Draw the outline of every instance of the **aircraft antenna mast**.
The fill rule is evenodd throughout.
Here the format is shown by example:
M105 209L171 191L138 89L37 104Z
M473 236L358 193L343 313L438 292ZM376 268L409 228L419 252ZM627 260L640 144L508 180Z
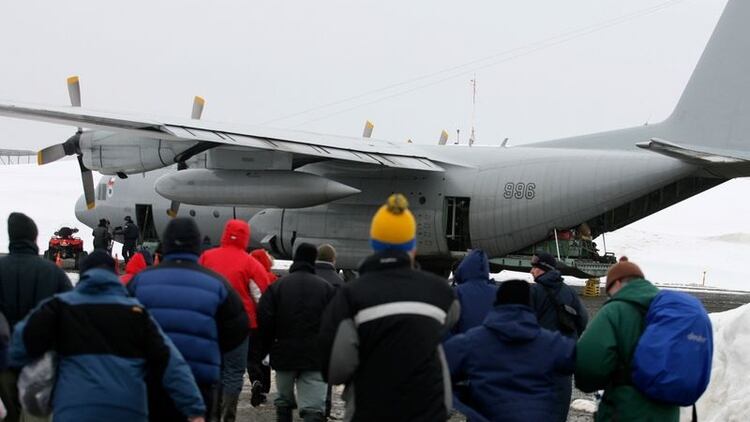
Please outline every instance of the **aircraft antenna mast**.
M477 83L476 75L475 73L473 79L470 81L472 86L472 109L471 126L471 130L469 138L469 146L471 147L475 140L475 125L476 109L476 105Z

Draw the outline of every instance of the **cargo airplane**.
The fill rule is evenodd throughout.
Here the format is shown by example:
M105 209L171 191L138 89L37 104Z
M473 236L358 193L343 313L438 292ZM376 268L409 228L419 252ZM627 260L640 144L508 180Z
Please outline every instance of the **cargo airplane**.
M730 0L673 113L662 123L505 148L428 145L207 122L196 119L160 119L101 112L81 108L77 80L70 80L72 108L0 102L0 115L80 127L69 140L39 151L41 165L69 155L77 155L84 182L84 195L77 205L77 217L91 227L101 217L118 218L134 213L155 237L173 214L194 216L211 239L218 239L223 221L231 216L249 220L255 241L282 257L289 257L298 242L330 242L340 251L339 266L353 269L368 252L369 221L374 211L392 191L405 193L418 222L418 256L424 267L438 271L448 268L456 252L482 247L491 257L501 257L544 240L553 230L572 228L586 222L595 236L613 231L735 177L750 176L750 1ZM91 175L92 169L107 175L96 190Z

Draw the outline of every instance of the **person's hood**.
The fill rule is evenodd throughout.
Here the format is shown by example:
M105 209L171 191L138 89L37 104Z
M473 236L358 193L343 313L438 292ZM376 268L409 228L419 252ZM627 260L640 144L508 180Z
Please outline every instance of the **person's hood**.
M478 281L486 283L489 282L489 262L486 253L481 250L472 250L460 263L454 275L454 280L458 285L469 281Z
M235 219L227 221L221 240L221 246L224 247L230 246L238 248L244 251L247 247L250 236L250 227L246 221Z
M336 269L333 263L326 261L321 261L317 260L316 262L315 260L315 267L316 269L327 270L331 270L336 271Z
M538 277L534 281L537 283L549 288L556 290L558 290L563 282L562 274L557 270L552 271L548 271Z
M265 250L261 249L256 249L249 254L254 258L264 267L267 272L271 271L272 264L270 258Z
M502 341L519 343L531 341L538 336L541 329L538 323L536 316L531 308L525 305L497 305L488 314L483 323L483 325Z
M8 249L10 254L18 254L39 255L39 249L35 241L27 240L14 240L9 243Z
M632 279L624 285L607 303L614 301L625 301L633 303L647 309L655 296L659 293L659 289L647 280L643 279Z
M137 274L148 266L146 260L144 256L141 252L137 252L129 261L125 269L127 274L131 274L133 275Z
M112 271L101 268L93 268L83 273L74 289L84 294L113 294L127 296L128 294L117 275Z

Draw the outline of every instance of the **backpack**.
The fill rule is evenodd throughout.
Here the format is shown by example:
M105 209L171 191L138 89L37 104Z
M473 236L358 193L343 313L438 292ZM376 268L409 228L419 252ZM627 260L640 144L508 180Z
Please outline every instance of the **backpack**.
M556 312L559 331L565 335L569 335L577 332L577 324L579 317L578 313L575 308L564 303L558 302L554 290L548 287L544 286L547 296Z
M696 298L686 293L671 291L661 291L652 301L645 316L645 327L634 352L630 367L632 384L642 393L653 400L680 406L689 406L694 404L707 388L710 378L713 351L712 328L711 322L701 302Z

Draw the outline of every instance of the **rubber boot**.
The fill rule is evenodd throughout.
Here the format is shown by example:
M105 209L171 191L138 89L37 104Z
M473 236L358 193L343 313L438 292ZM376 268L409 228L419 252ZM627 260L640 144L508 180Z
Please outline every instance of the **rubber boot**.
M293 412L292 408L286 407L276 407L277 421L278 422L292 422L293 420Z
M324 413L318 412L303 412L305 413L300 416L302 416L303 422L325 422L326 420Z
M221 406L221 422L235 422L239 397L238 395L223 395Z

